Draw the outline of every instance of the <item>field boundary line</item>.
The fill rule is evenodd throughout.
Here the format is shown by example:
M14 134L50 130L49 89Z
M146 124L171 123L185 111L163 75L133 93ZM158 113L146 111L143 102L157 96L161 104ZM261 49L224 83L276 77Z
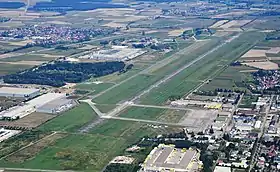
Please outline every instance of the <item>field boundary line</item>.
M31 142L27 145L11 153L0 158L0 160L4 159L18 152L20 152L20 151L25 149L35 144L40 142L41 141L46 138L52 137L54 135L58 133L56 131L54 132L53 133L46 136L34 142Z

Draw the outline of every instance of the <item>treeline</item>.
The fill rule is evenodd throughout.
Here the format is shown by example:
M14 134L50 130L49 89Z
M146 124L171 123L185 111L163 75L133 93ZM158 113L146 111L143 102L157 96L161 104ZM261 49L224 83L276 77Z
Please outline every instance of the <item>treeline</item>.
M31 84L48 85L56 87L64 86L67 83L78 83L86 80L92 77L98 77L103 76L117 72L122 71L125 67L125 62L119 62L115 61L109 62L85 63L79 63L63 62L59 61L47 64L14 74L4 76L3 79L5 83L16 84Z

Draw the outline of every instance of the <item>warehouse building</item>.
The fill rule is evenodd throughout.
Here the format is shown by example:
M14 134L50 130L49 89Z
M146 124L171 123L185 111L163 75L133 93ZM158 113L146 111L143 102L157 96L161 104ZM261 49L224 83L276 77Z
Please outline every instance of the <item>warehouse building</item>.
M57 114L59 113L67 110L74 106L77 103L74 100L65 98L60 98L45 104L37 109L36 111L38 112L45 113Z
M126 46L112 46L112 47L108 49L104 49L98 50L86 55L80 57L78 58L84 59L88 59L99 60L104 61L102 60L115 61L126 61L131 60L147 52L145 51L140 49L130 48Z
M0 97L7 97L20 98L31 99L39 95L40 95L40 90L38 89L23 88L11 87L1 87L0 90Z
M142 170L145 172L153 172L166 171L187 172L198 170L202 168L202 163L203 162L199 161L200 154L197 150L189 149L178 149L173 145L168 145L160 144L159 146L154 148L147 157L145 161L142 165Z
M46 93L48 94L44 94L29 101L25 102L25 104L10 108L10 109L0 112L0 119L5 120L13 120L17 119L22 118L36 111L36 109L37 109L46 104L50 102L54 101L58 99L61 99L66 97L66 94L58 93Z

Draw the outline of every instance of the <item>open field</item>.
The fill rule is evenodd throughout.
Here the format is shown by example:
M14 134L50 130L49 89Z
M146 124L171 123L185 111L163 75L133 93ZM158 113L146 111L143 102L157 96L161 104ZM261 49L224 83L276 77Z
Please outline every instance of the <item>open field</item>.
M33 65L28 65L24 64L26 65L20 64L13 64L1 63L0 61L0 76L6 75L8 74L15 73L19 71L27 69L33 67Z
M107 113L111 111L112 109L116 108L116 105L108 104L97 104L95 105L97 109L98 109L103 113Z
M113 85L115 84L111 83L102 83L98 84L92 83L80 83L82 84L78 84L74 87L78 90L93 91L93 95L94 94L98 93L112 86Z
M238 58L244 53L250 49L258 40L262 39L262 35L255 33L249 33L243 35L230 43L225 45L219 49L214 52L210 54L202 61L197 62L193 65L172 78L168 82L161 85L160 87L153 90L148 94L141 98L141 103L146 104L162 104L168 100L170 96L174 95L174 91L176 95L182 96L190 91L197 85L227 65ZM249 40L244 39L243 41L244 37L248 38L252 36L251 35L255 36Z
M18 120L12 121L0 121L0 126L5 127L25 128L30 129L35 128L49 120L55 117L56 117L56 115L50 114L40 113L34 112L27 116Z
M279 69L279 68L278 64L270 61L265 61L263 62L251 62L241 63L244 65L260 69L267 70L274 70Z
M256 105L251 104L254 102L257 102L258 98L258 96L250 95L245 95L241 101L240 105L237 107L242 108L252 108Z
M72 109L68 111L63 113L57 117L52 120L49 121L43 125L39 127L39 130L48 131L66 131L70 132L70 131L74 132L82 127L82 126L95 119L97 116L95 113L88 104L84 103L81 103Z
M164 77L168 74L175 71L180 67L194 59L199 55L204 53L214 46L217 42L213 41L206 45L197 49L192 49L188 47L166 58L147 70L145 70L145 74L138 75L134 77L128 81L120 85L100 96L94 99L93 102L100 104L115 104L121 101L121 100L125 100L130 98L134 96L160 79ZM200 52L191 54L187 54L187 52L191 52L196 50Z
M44 57L43 55L29 54L24 54L26 55L15 56L7 58L0 59L0 61L7 62L12 62L27 61L48 61L56 59L58 57L54 56Z
M54 143L59 139L64 137L68 134L62 133L55 133L47 136L25 148L20 150L5 158L5 160L10 162L17 163L22 163L27 160L36 156L36 154L49 146Z
M186 28L184 29L180 29L172 30L168 32L168 35L172 37L176 37L182 35L185 30L189 30L193 28Z
M227 20L220 20L218 21L209 27L210 28L217 28L226 23L227 22L229 21Z
M203 91L213 91L218 88L222 89L233 90L237 89L238 90L247 90L243 82L244 81L247 83L249 83L253 81L251 74L243 71L250 71L253 69L252 68L244 66L235 66L237 67L230 66L223 71L208 83L201 87L200 90Z
M187 111L179 110L170 110L155 108L134 107L133 107L130 107L124 110L125 111L120 112L120 117L124 117L138 119L152 120L165 122L169 122L174 123L179 122L180 119L183 118Z
M6 167L32 168L39 169L51 169L55 170L64 169L70 169L94 172L98 172L110 161L116 156L122 154L127 147L135 143L145 136L154 136L171 131L181 131L180 129L172 128L159 128L155 129L146 124L136 122L112 120L107 120L94 128L91 132L91 134L69 134L67 136L57 140L44 149L38 152L36 156L25 161L20 164L18 163L14 163L8 159L0 161L1 166ZM38 148L36 144L35 144L34 148ZM137 154L135 158L139 158ZM28 150L28 148L23 150Z

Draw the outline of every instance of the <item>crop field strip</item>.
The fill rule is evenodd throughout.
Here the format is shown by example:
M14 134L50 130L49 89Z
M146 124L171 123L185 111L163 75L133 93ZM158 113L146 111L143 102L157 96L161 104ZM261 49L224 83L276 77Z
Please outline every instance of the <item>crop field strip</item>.
M174 54L167 59L165 59L154 65L146 69L141 72L135 77L126 81L126 82L122 83L114 88L103 94L101 94L102 96L98 95L98 97L93 100L95 103L102 104L115 104L121 101L122 100L126 100L134 96L138 93L149 87L151 85L163 78L168 74L175 71L179 68L183 66L185 64L193 60L197 57L194 52L192 51L194 51L198 51L197 55L203 54L208 51L212 48L217 45L218 41L214 39L214 42L210 41L210 43L203 46L198 49L196 49L192 50L188 48L190 47L185 48L189 50L187 55L185 54L187 53L184 49ZM163 70L157 70L156 73L151 74L146 72L149 72L155 67L162 64L163 63L165 64L160 68ZM169 58L176 57L177 55L181 58L174 60L174 63L170 62ZM166 64L165 61L169 61ZM167 68L166 70L164 69Z
M144 96L140 99L142 104L150 104L159 105L163 103L167 100L169 96L173 95L175 91L176 94L183 95L191 90L202 81L203 81L210 75L220 68L231 63L233 61L239 57L259 41L263 37L258 33L246 33L241 36L235 40L228 44L227 44L218 50L208 55L205 60L196 62L194 65L186 69L180 73L169 80L169 82L165 83L159 87L153 90L148 94ZM250 38L251 39L245 39Z

